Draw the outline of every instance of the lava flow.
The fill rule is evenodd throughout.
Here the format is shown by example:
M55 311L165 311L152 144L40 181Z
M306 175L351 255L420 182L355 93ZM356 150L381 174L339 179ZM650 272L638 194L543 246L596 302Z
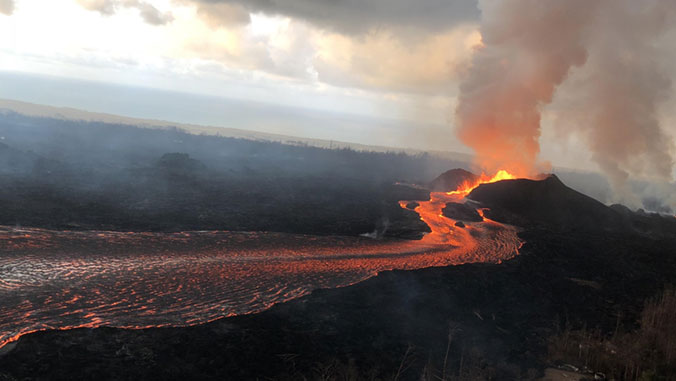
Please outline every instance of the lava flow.
M382 271L394 269L413 269L476 262L498 263L515 256L521 244L514 227L485 219L481 222L469 222L458 228L454 219L443 216L442 211L447 202L464 202L467 194L479 184L509 178L509 173L502 172L493 177L481 176L475 184L464 184L453 192L433 192L429 201L422 202L414 209L433 231L419 241L331 236L324 237L266 232L239 232L217 231L168 233L92 231L60 231L0 226L0 347L17 339L22 335L40 330L108 326L127 328L194 325L223 317L260 311L274 304L302 296L317 288L339 287L361 281Z
M458 221L443 215L442 211L447 203L453 202L458 203L466 203L465 197L478 185L516 178L506 170L501 170L492 176L483 174L475 179L463 182L456 190L445 192L430 192L430 201L419 201L414 210L430 228L432 232L424 236L422 242L442 244L447 244L464 247L471 249L477 247L477 242L475 238L483 228L477 224L468 224L462 228L455 225ZM483 217L483 210L478 212L485 222L495 226L500 226L504 229L510 228ZM400 206L405 209L410 201L400 201Z

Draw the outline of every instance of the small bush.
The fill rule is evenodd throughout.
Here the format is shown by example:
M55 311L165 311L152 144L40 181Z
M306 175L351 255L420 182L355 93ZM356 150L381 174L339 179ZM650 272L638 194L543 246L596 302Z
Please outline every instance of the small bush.
M585 329L577 330L567 329L549 340L549 361L556 363L572 363L582 368L605 373L610 379L635 380L676 380L676 290L669 288L658 296L647 300L640 319L640 328L634 332L624 333L616 332L610 337L604 336L602 332Z

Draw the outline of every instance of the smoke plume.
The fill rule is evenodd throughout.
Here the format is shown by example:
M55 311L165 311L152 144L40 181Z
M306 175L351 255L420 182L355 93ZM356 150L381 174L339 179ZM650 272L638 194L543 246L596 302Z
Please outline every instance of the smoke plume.
M564 118L569 118L565 133L577 133L583 137L594 160L618 188L631 175L653 175L670 180L674 163L672 139L660 124L657 115L658 107L670 94L670 81L660 63L661 50L657 42L672 24L676 10L676 2L669 0L605 0L597 1L575 0L489 0L481 2L482 16L482 44L475 52L471 66L460 87L459 103L456 109L457 135L467 145L475 150L479 166L491 172L503 167L521 176L538 172L538 163L541 108L551 103L556 89L574 71L588 76L579 87L574 107L565 108Z

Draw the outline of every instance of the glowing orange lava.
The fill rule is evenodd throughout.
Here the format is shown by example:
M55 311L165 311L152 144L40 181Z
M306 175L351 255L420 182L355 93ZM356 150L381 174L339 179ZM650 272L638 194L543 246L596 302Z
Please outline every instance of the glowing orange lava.
M516 177L509 172L505 170L499 170L495 175L489 176L484 173L483 172L476 181L463 183L458 189L454 191L448 192L445 194L452 195L460 195L464 197L477 187L482 184L488 183L492 183L504 180L515 179Z
M518 248L518 238L514 232L497 229L479 237L475 246L439 244L432 241L410 241L397 239L335 236L316 236L267 232L238 232L216 231L163 233L149 232L78 231L55 231L36 228L0 227L0 348L28 333L50 329L109 326L124 328L138 328L194 325L224 317L261 311L275 304L303 296L315 289L345 286L368 278L382 271L397 269L403 270L477 262L498 263L513 256Z
M460 228L453 219L443 216L442 211L448 202L466 203L465 196L480 184L515 178L505 170L491 176L482 175L473 184L464 184L455 191L431 193L430 200L419 202L415 210L432 231L420 241L389 239L376 240L364 237L316 236L267 232L238 232L216 231L164 233L146 232L66 231L0 226L0 309L0 348L27 333L51 329L109 326L125 328L138 328L195 325L223 317L261 311L275 304L305 295L315 289L345 286L368 278L382 271L396 269L404 270L476 262L497 263L515 256L522 244L514 227L483 218L483 222L467 222ZM401 208L406 208L407 201L400 201ZM483 217L484 208L476 211Z
M429 201L418 202L419 205L413 210L419 214L421 220L425 222L430 228L431 232L423 237L423 242L429 243L444 244L463 247L472 250L477 247L477 241L473 236L480 234L483 227L478 225L468 224L463 228L457 227L454 219L444 216L442 212L447 203L453 202L458 203L464 203L467 195L473 190L481 184L492 183L504 180L516 179L516 177L506 170L499 170L496 174L491 176L483 173L474 181L462 183L456 190L447 192L431 192ZM500 224L484 217L484 209L477 211L484 220L484 222L495 226ZM406 208L408 201L403 201L399 203L402 208Z

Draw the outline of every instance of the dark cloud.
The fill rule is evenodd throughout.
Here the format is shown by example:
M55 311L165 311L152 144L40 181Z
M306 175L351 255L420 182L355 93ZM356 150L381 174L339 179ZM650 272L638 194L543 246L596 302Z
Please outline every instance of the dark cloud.
M0 0L0 13L8 15L12 14L14 10L14 1L12 0Z
M221 4L235 5L243 8L250 12L260 12L270 15L281 15L305 20L318 26L350 34L359 33L382 27L389 28L398 26L425 29L444 29L460 23L478 21L480 13L475 0L420 0L416 1L404 0L191 0L199 6Z

